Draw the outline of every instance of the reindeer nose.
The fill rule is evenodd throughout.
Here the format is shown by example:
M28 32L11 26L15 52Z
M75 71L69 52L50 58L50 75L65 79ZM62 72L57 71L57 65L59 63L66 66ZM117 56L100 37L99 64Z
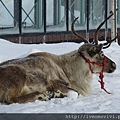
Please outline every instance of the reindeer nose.
M115 71L116 69L116 65L113 61L113 63L111 63L111 68L110 68L108 73L111 73Z
M113 67L111 68L115 70L116 68L116 64L113 62L111 66Z
M109 73L111 73L115 71L116 69L116 65L113 61L113 63L111 63L111 67L109 71Z

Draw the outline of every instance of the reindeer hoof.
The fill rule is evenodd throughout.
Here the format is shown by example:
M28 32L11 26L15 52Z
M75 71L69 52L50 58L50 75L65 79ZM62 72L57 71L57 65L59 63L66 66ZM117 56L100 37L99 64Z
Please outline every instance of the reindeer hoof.
M63 93L59 90L58 90L54 92L54 94L53 98L62 98L67 97L67 95Z
M47 95L45 94L41 94L37 96L37 99L43 101L48 101L49 99Z

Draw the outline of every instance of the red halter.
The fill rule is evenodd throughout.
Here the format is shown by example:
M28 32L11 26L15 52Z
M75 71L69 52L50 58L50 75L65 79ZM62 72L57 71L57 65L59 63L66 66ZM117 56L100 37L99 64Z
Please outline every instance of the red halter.
M78 52L83 59L89 64L89 67L91 71L91 73L98 74L99 74L99 76L100 80L97 81L99 81L101 85L101 89L102 89L109 94L111 94L111 93L107 91L104 87L104 83L105 84L103 80L104 76L103 74L104 68L104 67L106 64L106 56L104 56L104 60L102 64L96 63L97 62L92 62L84 56L84 54L80 52ZM102 66L102 68L101 72L93 72L92 65Z

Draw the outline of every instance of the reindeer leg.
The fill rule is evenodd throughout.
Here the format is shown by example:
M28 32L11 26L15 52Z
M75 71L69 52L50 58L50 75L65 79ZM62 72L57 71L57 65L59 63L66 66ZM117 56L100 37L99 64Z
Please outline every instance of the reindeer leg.
M7 103L6 101L7 104L18 103L22 103L31 102L37 100L47 100L47 96L44 94L37 91L32 93L31 93L17 97L18 98L14 98L10 99Z
M70 89L69 87L69 83L66 82L62 80L52 80L49 82L49 86L47 88L47 96L49 96L49 99L54 98L60 98L67 97L67 94Z

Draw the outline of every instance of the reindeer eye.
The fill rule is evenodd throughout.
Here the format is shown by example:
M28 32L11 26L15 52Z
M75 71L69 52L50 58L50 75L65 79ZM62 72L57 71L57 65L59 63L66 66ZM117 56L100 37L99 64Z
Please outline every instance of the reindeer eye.
M103 57L104 57L104 53L100 53L100 56Z

